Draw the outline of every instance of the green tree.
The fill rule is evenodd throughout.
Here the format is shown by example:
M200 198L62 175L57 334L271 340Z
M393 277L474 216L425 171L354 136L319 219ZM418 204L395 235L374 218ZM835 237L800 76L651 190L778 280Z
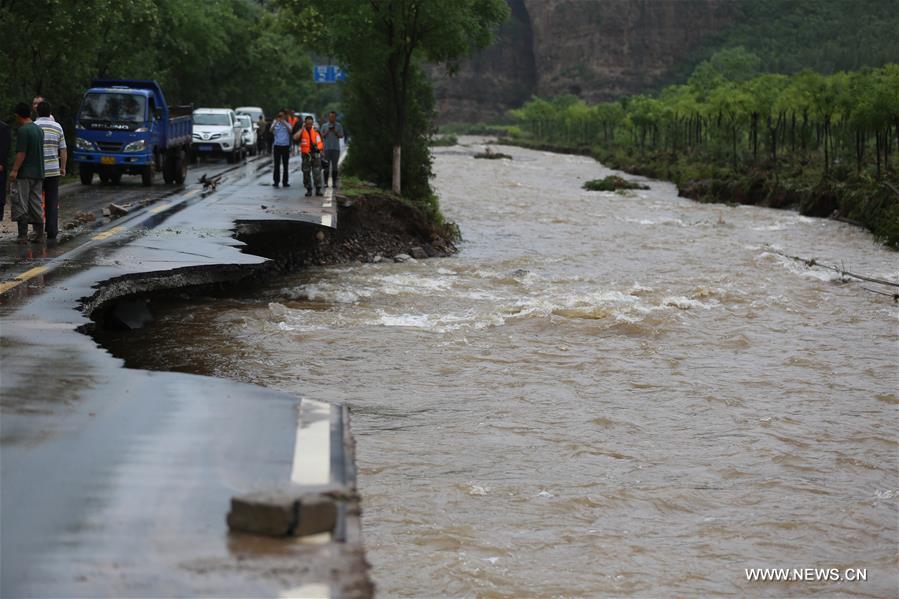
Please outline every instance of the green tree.
M391 153L391 181L393 192L402 193L403 151L413 142L426 142L433 115L420 112L427 109L430 87L421 70L422 61L445 65L452 71L463 57L488 45L494 32L507 18L509 10L504 0L370 0L366 2L355 0L332 0L319 21L326 23L324 38L327 49L347 68L353 99L369 103L365 108L376 127L354 127L354 144L376 135L378 147L386 146ZM293 0L288 4L294 12L305 14L316 11L312 5L302 0ZM364 84L385 95L380 101L356 86ZM423 129L409 133L410 124L419 127L424 124ZM313 31L309 41L317 41ZM430 188L425 175L424 187ZM414 187L422 188L421 180Z

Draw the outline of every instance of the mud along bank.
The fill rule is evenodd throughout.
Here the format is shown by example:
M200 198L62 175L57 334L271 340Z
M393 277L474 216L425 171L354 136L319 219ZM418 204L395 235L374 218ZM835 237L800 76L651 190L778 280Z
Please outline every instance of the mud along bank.
M605 167L634 175L671 181L676 184L679 196L700 202L756 206L794 211L804 216L831 219L861 227L873 233L877 240L894 249L899 249L899 192L895 173L886 172L883 182L851 177L845 166L828 177L818 177L805 161L782 165L777 169L765 164L737 171L722 167L714 177L708 174L710 167L704 162L682 157L675 159L664 151L640 153L633 151L605 149L601 147L540 141L516 136L502 136L497 143L555 153L592 157Z
M335 227L344 214L349 223L366 208L365 199L340 203L331 196L310 199L265 185L267 174L248 167L232 174L209 196L196 187L101 231L89 242L47 263L0 296L2 393L0 431L2 454L2 596L136 596L163 595L264 596L369 596L372 592L359 533L358 502L350 492L334 533L299 542L228 533L225 518L231 496L262 488L336 482L355 488L353 452L343 409L254 385L190 374L129 369L81 332L92 332L99 338L107 326L138 327L147 319L146 300L161 294L242 290L278 271L314 261L353 259L414 241L412 248L441 246L433 237L417 239L415 226L381 240L394 246L364 245L359 236Z

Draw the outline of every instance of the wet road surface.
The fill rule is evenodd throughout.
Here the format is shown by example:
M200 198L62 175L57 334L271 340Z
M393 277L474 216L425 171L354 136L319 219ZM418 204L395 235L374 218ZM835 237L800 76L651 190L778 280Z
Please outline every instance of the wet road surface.
M128 369L76 329L90 322L78 307L81 299L93 296L95 304L126 289L185 284L211 270L219 279L240 275L240 268L262 263L264 259L244 253L233 235L234 222L288 221L311 227L336 226L336 212L329 198L301 198L302 190L273 190L268 170L251 163L231 171L216 191L206 196L195 183L136 213L105 226L74 248L42 262L39 273L4 289L0 297L0 377L2 384L0 431L0 594L4 597L295 596L339 586L347 570L358 569L357 547L331 542L328 535L294 543L229 534L224 519L232 495L285 484L294 479L297 461L318 455L333 467L335 455L298 445L302 428L299 396L221 379ZM147 272L170 274L146 279Z
M63 186L60 191L60 208L59 219L60 235L58 244L33 244L19 245L16 240L16 224L4 219L0 241L0 279L6 279L68 251L79 244L83 239L114 220L103 216L103 209L114 203L136 208L142 205L149 205L167 197L181 193L186 187L175 185L164 185L159 181L151 187L143 187L138 177L124 177L120 185L100 184L95 177L94 184L89 186L73 183ZM222 161L203 161L189 169L187 183L188 187L204 175L211 176L233 168ZM76 215L91 213L95 220L77 221L77 227L65 229L66 223L76 223ZM250 161L256 165L264 164L264 162ZM4 218L8 218L8 208Z

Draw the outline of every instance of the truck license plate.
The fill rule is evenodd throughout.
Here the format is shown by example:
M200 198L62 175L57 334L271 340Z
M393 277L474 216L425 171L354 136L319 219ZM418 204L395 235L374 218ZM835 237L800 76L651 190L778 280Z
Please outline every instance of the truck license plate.
M100 163L106 165L112 165L116 164L116 158L111 156L106 156L108 157L101 157L100 159Z
M204 152L210 152L213 150L213 146L210 144L203 144L199 145L198 150Z

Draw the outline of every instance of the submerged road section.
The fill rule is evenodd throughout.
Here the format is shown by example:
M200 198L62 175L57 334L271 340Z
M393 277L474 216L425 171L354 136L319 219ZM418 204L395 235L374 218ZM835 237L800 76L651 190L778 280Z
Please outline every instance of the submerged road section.
M270 227L312 236L337 227L337 211L332 195L304 199L302 186L280 190L270 186L270 170L251 163L225 174L214 192L194 184L93 233L85 243L7 278L0 288L0 373L2 377L0 436L0 558L2 597L184 596L189 595L260 597L365 596L371 593L361 548L352 443L344 408L252 385L208 377L127 369L79 330L92 324L91 314L102 309L130 327L146 316L138 293L241 280L265 264L267 259L248 253L234 232L246 229L258 232ZM333 533L292 540L229 533L225 520L232 496L293 484L344 484L351 491Z

